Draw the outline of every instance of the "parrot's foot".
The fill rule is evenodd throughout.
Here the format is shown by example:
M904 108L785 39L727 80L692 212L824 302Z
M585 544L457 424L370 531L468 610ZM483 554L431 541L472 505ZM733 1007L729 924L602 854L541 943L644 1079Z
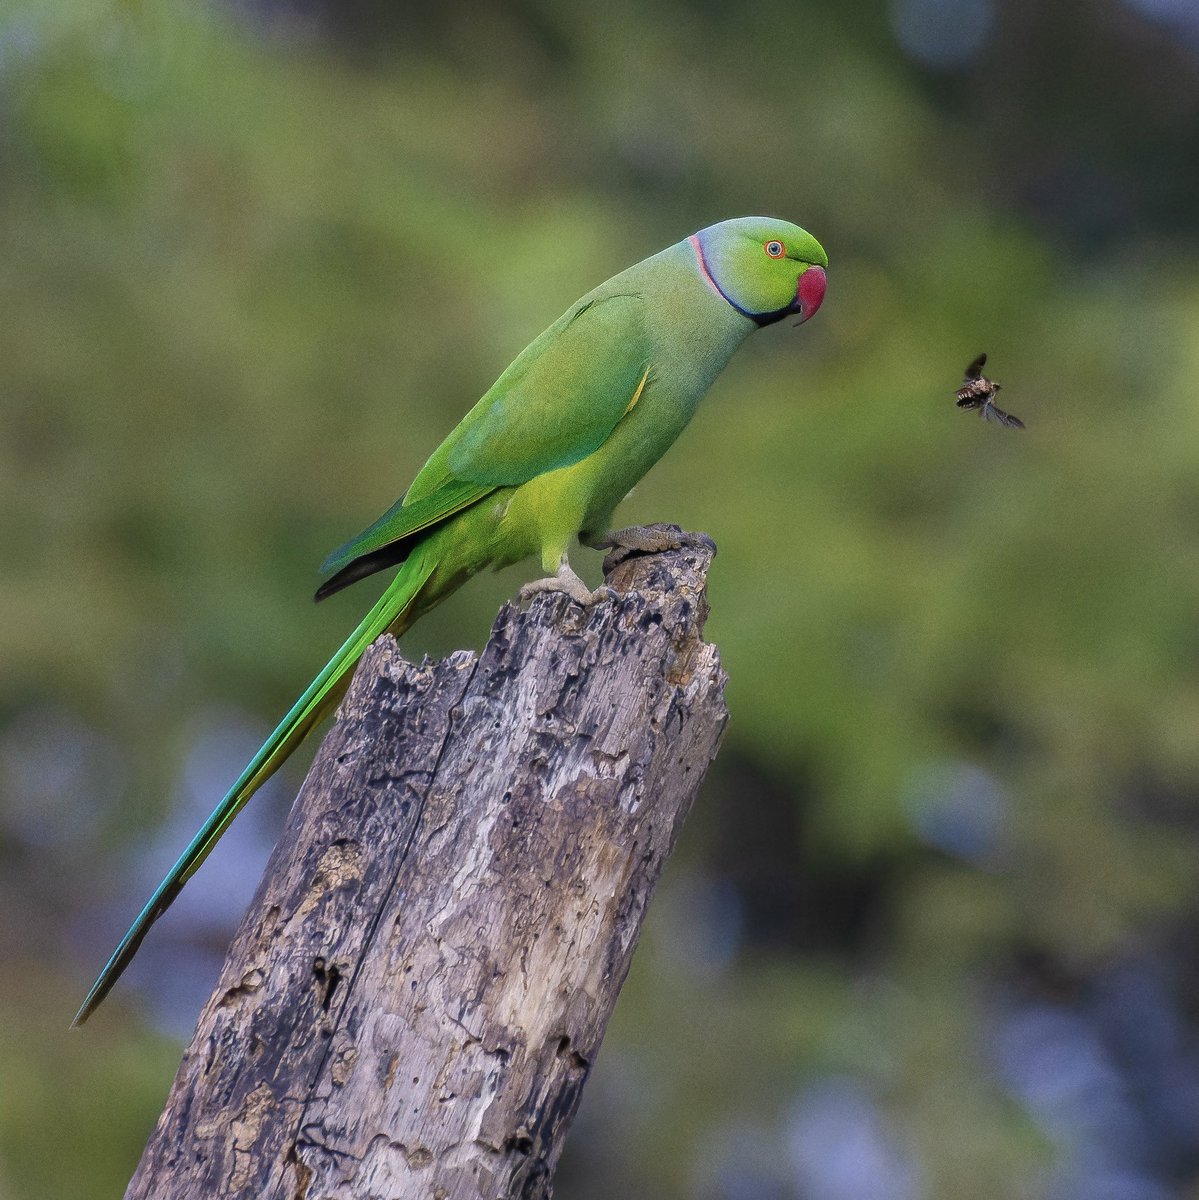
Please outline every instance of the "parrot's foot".
M519 593L520 602L524 602L539 594L551 592L565 593L583 607L590 607L604 600L617 598L617 594L611 587L603 586L592 591L574 571L564 556L555 575L530 582L522 586Z
M649 526L632 526L609 532L589 544L596 549L607 549L611 551L605 559L605 571L635 553L656 553L687 548L704 549L716 554L716 544L707 534L683 531L678 526L666 524L656 524Z

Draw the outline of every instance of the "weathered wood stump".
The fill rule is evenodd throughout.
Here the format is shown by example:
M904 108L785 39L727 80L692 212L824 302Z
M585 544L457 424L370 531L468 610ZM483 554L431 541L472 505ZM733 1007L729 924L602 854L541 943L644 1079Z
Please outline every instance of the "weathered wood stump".
M539 597L527 613L506 605L481 656L460 651L437 663L408 664L391 638L380 639L365 656L333 728L322 745L224 965L126 1196L156 1200L209 1197L473 1200L503 1197L547 1197L563 1141L626 973L649 898L727 722L718 652L702 640L709 549L688 549L604 563L619 598L586 610L562 596Z

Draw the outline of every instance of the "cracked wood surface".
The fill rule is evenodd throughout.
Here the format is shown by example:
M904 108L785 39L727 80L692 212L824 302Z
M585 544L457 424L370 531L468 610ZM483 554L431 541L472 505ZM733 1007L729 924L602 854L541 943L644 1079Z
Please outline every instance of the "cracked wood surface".
M660 554L608 557L608 583L621 595L585 610L563 596L538 597L527 613L505 605L481 656L460 651L439 662L413 665L386 636L370 649L318 754L233 945L129 1190L127 1198L272 1197L281 1200L460 1200L550 1197L553 1170L628 967L650 895L728 719L717 651L702 641L709 549L698 546Z

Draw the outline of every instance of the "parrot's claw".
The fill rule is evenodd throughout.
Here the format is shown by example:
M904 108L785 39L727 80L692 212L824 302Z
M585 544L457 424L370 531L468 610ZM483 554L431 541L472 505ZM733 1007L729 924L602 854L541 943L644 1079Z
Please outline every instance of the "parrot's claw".
M656 553L687 548L704 549L715 555L717 546L707 534L683 531L678 525L657 524L649 526L632 526L609 532L590 544L596 549L607 549L611 552L605 557L605 571L632 555L638 553Z
M611 588L605 585L593 590L589 589L584 581L578 576L564 559L555 575L529 582L522 586L519 593L519 599L522 603L539 594L556 592L565 593L583 607L590 607L602 601L617 598L617 593Z

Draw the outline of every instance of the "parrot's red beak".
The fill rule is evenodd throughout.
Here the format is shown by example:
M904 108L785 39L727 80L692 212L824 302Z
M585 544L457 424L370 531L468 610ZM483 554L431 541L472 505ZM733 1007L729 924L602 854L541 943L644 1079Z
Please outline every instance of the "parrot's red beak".
M811 318L821 306L826 292L827 280L824 269L816 265L811 265L800 276L797 284L796 301L801 323Z

